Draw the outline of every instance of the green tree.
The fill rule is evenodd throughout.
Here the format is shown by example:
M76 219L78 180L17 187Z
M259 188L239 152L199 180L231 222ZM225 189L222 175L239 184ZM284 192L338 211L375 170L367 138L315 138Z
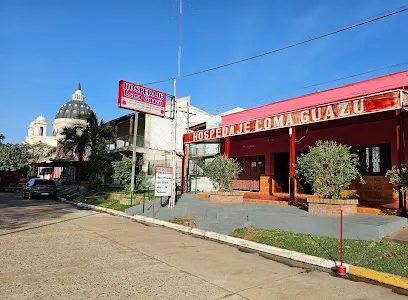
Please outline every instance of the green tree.
M236 161L235 159L229 158L226 156L218 156L208 164L202 164L204 174L212 181L215 188L218 188L219 191L232 191L232 186L233 180L237 179L241 171L240 165Z
M296 175L299 180L310 185L312 189L320 198L337 199L341 199L341 193L350 186L351 182L358 177L360 177L360 181L364 183L359 172L359 165L357 155L351 152L351 147L339 144L333 141L317 141L315 147L310 147L309 152L298 157L296 168Z
M101 118L100 122L95 114L92 110L88 115L81 116L87 121L87 126L80 126L80 125L70 128L65 128L62 133L64 137L62 141L62 148L65 153L71 153L76 155L81 165L83 166L83 162L87 153L89 153L89 167L87 168L88 176L91 180L96 180L100 175L104 174L111 165L110 162L110 158L107 152L107 141L111 141L114 135L113 128L107 124Z
M122 155L121 161L113 161L112 164L114 171L113 177L121 182L122 184L129 185L131 181L132 159ZM144 184L146 177L145 171L142 171L143 160L141 157L137 157L136 166L136 172L135 185L136 189L140 189L140 187Z
M1 145L4 139L5 141L5 136L4 135L0 133L0 143Z
M32 158L36 158L48 156L55 152L56 148L49 145L45 143L40 141L32 145L27 145L28 151L31 159Z
M28 171L28 164L29 154L26 146L22 144L15 144L8 143L0 145L0 170L9 171L19 171L24 174L27 169Z

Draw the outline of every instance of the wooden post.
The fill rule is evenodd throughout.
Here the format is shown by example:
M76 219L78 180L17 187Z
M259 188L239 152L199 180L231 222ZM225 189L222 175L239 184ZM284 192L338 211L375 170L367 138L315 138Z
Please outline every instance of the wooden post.
M290 145L289 155L290 159L289 164L289 204L294 205L295 203L295 174L296 152L296 127L290 127L289 130L290 142L289 147Z
M225 140L224 151L224 155L228 157L230 157L230 137L226 137Z
M404 115L402 110L397 110L396 113L396 149L398 161L398 167L400 168L405 162L405 148L404 127ZM399 192L399 197L398 195L399 203L399 211L400 209L402 215L406 215L405 199L405 195L401 192Z

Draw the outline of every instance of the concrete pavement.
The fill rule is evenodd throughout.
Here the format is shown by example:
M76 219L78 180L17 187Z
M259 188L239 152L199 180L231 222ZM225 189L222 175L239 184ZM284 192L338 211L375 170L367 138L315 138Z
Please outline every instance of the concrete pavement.
M195 222L199 229L208 230L220 233L228 234L236 229L250 225L262 229L278 229L291 232L338 238L339 234L339 216L333 215L313 214L293 206L288 206L246 202L240 203L212 203L207 199L198 199L195 194L185 193L181 198L174 209L161 208L160 199L156 199L153 208L153 201L146 204L145 211L143 215L141 205L135 206L126 210L129 215L142 215L163 220L169 220L176 217L187 217L198 218ZM392 216L376 215L363 213L344 216L343 235L345 239L370 240L377 240L408 225L406 218Z
M166 228L147 226L123 218L87 211L82 211L68 205L42 200L21 200L19 195L0 194L0 251L0 299L271 299L406 299L385 288L333 277L326 273L287 266L254 254L243 253L232 247L182 234Z

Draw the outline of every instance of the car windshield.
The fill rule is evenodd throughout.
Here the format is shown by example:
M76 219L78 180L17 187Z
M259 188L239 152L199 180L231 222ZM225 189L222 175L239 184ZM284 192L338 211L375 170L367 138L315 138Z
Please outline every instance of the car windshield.
M35 184L46 185L53 185L55 184L53 180L37 180L36 179Z

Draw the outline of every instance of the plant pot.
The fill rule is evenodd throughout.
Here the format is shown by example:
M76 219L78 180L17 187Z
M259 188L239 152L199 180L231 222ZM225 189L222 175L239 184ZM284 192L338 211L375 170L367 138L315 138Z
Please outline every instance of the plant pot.
M345 215L358 213L357 212L358 199L333 199L311 198L307 198L308 206L308 212L311 213L329 214L334 215L339 215L342 210L344 215Z
M214 203L242 203L243 201L243 197L244 193L242 192L211 192L210 197L209 197L211 202Z

